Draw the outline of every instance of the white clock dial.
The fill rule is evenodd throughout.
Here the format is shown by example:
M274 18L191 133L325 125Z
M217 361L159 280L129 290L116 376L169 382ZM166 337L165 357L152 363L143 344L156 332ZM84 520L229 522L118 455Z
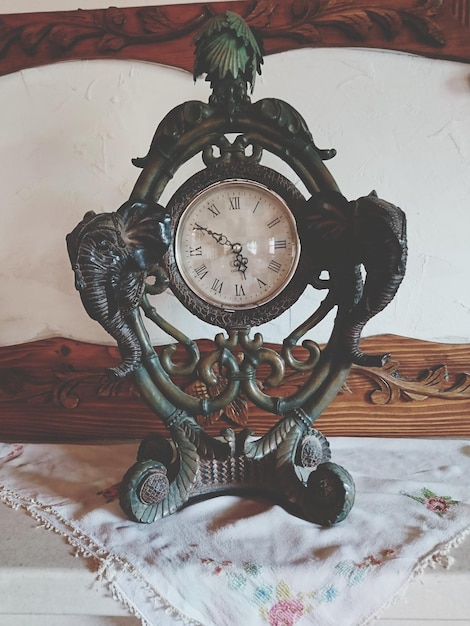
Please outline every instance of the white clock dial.
M258 182L242 179L231 179L215 183L205 188L191 200L181 216L176 228L175 239L175 260L184 281L192 291L204 301L228 311L249 309L263 305L274 299L288 285L296 270L299 261L300 245L294 217L285 200L280 196Z

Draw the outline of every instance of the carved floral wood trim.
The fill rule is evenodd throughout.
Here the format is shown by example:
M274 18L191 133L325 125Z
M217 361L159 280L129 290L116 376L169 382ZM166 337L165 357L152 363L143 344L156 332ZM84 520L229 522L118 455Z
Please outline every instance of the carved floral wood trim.
M105 438L140 438L151 432L167 433L159 419L144 405L130 379L111 382L103 372L120 359L116 348L82 343L70 340L56 338L0 349L0 440L97 440ZM391 351L396 360L382 368L365 368L354 366L342 391L315 423L325 435L378 436L470 436L470 344L437 344L388 335L363 340L362 347L371 352ZM200 420L209 433L215 435L224 427L249 427L259 434L266 432L276 421L276 416L264 413L242 399L227 410ZM291 393L300 382L299 375L286 376L284 393ZM199 382L182 377L179 381L182 387L205 393ZM210 350L213 343L202 339L198 344L202 352ZM260 366L259 384L263 385L265 373ZM175 356L175 362L184 355L181 349Z
M130 59L148 61L193 70L193 36L211 16L228 9L237 12L263 37L266 54L304 47L369 47L413 53L435 58L470 62L470 0L324 0L293 0L286 2L240 0L233 2L216 2L176 5L12 14L0 14L0 75L36 66L73 59Z

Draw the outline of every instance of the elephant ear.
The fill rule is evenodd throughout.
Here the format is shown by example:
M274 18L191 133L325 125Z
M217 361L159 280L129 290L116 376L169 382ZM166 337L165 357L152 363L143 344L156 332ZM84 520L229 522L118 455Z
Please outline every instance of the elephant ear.
M86 286L80 268L77 263L79 248L81 244L83 237L88 230L90 223L97 215L94 211L87 211L85 214L81 222L75 227L71 233L67 234L66 238L66 242L68 254L75 277L75 288L80 291Z
M340 192L332 191L314 193L306 204L306 210L301 225L301 238L315 260L330 268L334 265L344 264L345 259L349 259L350 253L348 242L350 238L349 235L353 226L352 220L353 216L349 202Z
M159 262L167 250L171 241L171 219L160 204L151 204L141 201L128 201L119 208L117 212L122 224L122 239L128 247L129 253L141 271L147 271Z
M367 196L358 199L355 204L358 208L359 244L363 245L363 256L366 263L375 265L377 269L388 268L390 272L398 273L402 278L405 272L407 255L406 215L398 206L377 197L375 190ZM388 254L383 254L385 249Z

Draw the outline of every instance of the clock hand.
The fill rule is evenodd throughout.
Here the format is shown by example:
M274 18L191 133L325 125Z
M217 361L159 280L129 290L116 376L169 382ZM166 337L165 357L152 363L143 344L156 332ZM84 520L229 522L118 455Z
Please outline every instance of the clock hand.
M216 242L222 245L227 245L233 249L233 245L240 246L240 244L232 244L224 234L215 232L204 226L198 225L200 224L195 223L195 229L205 232L209 235L216 240Z
M232 252L235 254L234 265L236 269L242 273L244 278L246 278L245 273L248 266L248 259L242 255L242 245L239 243L232 243L224 234L215 232L204 226L195 223L195 229L206 233L216 240L216 242L222 245L226 245L230 247Z
M234 261L234 265L238 271L242 273L244 279L246 279L245 273L247 269L248 263L248 259L241 254L242 248L240 244L234 244L234 247L232 247L232 251L236 254ZM239 249L235 248L239 245Z

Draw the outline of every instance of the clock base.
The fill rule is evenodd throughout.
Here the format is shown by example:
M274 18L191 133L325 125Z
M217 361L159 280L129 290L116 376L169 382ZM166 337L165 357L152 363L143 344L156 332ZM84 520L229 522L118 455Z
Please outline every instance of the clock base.
M353 480L344 468L330 461L329 444L320 432L312 428L303 432L294 426L279 443L273 443L270 438L253 439L248 430L236 434L230 429L222 431L220 438L214 439L204 434L195 444L193 433L182 428L173 433L173 439L166 439L159 435L150 435L141 442L136 463L126 473L120 486L120 504L130 518L141 523L150 523L167 516L190 504L219 495L235 495L268 498L298 517L323 526L330 526L344 520L353 506L355 492Z

